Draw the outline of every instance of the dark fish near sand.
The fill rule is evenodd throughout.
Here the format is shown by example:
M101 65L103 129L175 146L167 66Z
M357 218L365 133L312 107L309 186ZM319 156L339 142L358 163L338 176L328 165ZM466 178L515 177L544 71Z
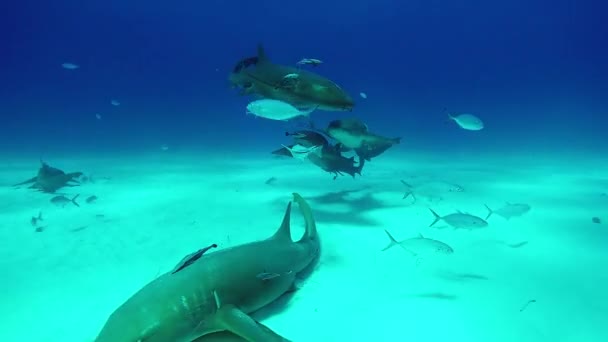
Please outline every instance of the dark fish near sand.
M522 215L530 211L531 209L530 205L521 203L509 203L507 202L504 206L496 210L492 210L489 206L485 205L488 211L488 214L484 220L488 220L492 214L498 215L508 220L513 217L517 217Z
M58 205L64 207L68 204L71 203L78 207L80 207L80 205L76 202L76 198L78 198L80 194L76 194L72 199L70 199L63 195L56 196L51 199L50 202L56 205Z
M32 217L30 223L31 221L32 226L37 226L37 225L39 221L43 221L42 214L40 211L37 217L34 216Z
M97 196L93 195L88 197L87 196L86 203L90 204L95 202L98 198Z
M421 234L416 237L398 241L386 230L385 231L389 239L389 244L381 251L385 251L397 245L414 256L417 256L433 254L451 254L455 251L447 244L437 240L426 238Z
M82 172L78 172L66 173L59 169L50 166L41 160L41 165L36 176L27 180L14 185L17 186L31 184L30 189L34 189L48 193L54 193L59 189L65 187L77 186L81 184L77 180L82 174Z
M488 223L483 219L479 217L466 213L458 212L441 217L436 212L431 209L429 209L435 217L434 221L428 226L431 227L441 220L442 220L450 226L456 229L467 229L469 230L487 227Z
M356 174L361 175L361 172L365 164L365 160L360 158L359 159L358 163L356 163L354 157L347 158L342 155L339 149L331 145L326 145L317 150L318 153L311 153L306 156L311 162L325 171L334 175L334 180L339 176L345 173L350 175L354 178Z

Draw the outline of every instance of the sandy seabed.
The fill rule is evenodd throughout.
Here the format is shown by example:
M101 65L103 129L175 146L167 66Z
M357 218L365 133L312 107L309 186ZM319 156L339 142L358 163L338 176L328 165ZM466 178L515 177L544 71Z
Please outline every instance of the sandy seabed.
M496 158L450 160L439 155L418 157L389 152L365 166L362 178L340 177L336 180L315 166L295 160L267 157L231 160L229 154L209 156L166 153L101 159L85 158L56 158L47 162L66 171L82 170L94 180L60 192L79 196L80 208L70 204L63 207L50 203L51 195L9 186L34 175L38 167L37 158L4 158L0 171L0 327L0 341L92 342L112 311L145 284L172 268L187 254L215 242L222 248L269 237L278 227L292 192L299 192L312 205L322 242L322 255L317 268L290 299L259 315L265 324L294 342L309 341L608 341L608 283L608 162L597 159L568 160L538 156L519 160ZM457 231L440 223L430 228L433 217L430 208L443 215L460 210L486 218L485 204L494 209L508 202L529 204L532 209L526 214L508 220L493 214L486 229ZM455 253L416 258L397 247L381 252L387 243L386 228L399 240L422 235L448 243ZM303 221L296 209L292 218L294 239L303 233ZM36 232L29 219L42 211L42 232ZM416 196L403 199L405 188L400 179L412 184ZM99 198L94 204L84 202L91 194ZM455 183L465 189L461 192L449 191ZM591 222L597 216L602 223Z

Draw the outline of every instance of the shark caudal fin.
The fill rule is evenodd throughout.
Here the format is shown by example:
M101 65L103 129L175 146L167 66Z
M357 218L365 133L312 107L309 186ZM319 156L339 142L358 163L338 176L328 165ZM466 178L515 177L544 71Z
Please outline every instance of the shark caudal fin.
M313 216L312 211L309 205L302 196L297 193L293 193L294 201L298 204L304 218L305 222L305 234L298 242L317 239L317 233L316 224Z
M292 203L290 201L285 212L283 220L280 227L279 228L272 237L272 239L282 240L291 242L290 216Z

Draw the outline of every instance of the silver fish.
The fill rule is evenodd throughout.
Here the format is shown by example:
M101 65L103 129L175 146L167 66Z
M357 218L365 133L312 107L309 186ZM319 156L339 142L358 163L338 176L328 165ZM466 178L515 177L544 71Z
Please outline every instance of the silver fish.
M405 250L414 256L434 254L452 254L454 251L450 246L443 242L425 237L421 234L416 237L398 241L386 230L385 231L389 239L389 244L381 251L385 251L393 247L398 245Z
M531 210L530 205L521 203L511 203L507 202L504 206L496 210L492 210L489 206L485 205L488 211L488 214L484 220L488 220L491 215L494 214L498 215L508 220L513 217L521 216Z
M76 198L78 198L80 194L76 194L71 200L63 195L56 196L51 199L50 202L56 205L61 205L59 206L65 207L66 204L71 203L78 207L80 207L80 205L76 202Z
M429 209L435 217L434 221L428 226L431 227L441 220L442 220L452 227L458 229L470 229L485 228L488 224L485 220L481 218L467 213L459 212L454 213L444 216L439 216L436 212L431 209Z

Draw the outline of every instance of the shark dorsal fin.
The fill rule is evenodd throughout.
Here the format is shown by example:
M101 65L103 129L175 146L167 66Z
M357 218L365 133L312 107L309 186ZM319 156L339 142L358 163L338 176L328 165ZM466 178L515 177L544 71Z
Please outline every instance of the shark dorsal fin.
M264 63L265 62L269 62L269 60L265 52L263 45L260 43L259 45L258 43L257 52L258 64Z
M290 217L291 209L292 202L289 202L281 225L274 235L273 234L272 239L291 241L290 221Z

